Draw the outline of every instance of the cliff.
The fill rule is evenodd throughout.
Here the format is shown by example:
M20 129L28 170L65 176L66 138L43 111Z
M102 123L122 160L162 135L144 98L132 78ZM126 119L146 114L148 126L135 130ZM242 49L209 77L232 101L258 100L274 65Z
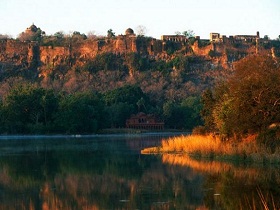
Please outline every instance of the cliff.
M220 39L218 42L206 40L200 40L198 36L191 45L187 39L177 39L172 36L171 38L167 36L162 40L146 37L137 37L132 31L126 34L110 38L75 40L70 38L68 41L58 46L42 44L33 41L22 41L10 39L0 40L0 64L7 64L14 65L20 68L39 70L41 74L45 76L51 72L57 66L65 65L69 67L78 66L82 66L89 61L93 60L98 54L111 53L118 55L122 55L134 53L150 59L163 60L171 59L174 53L178 54L204 57L207 60L211 61L214 65L218 64L225 68L232 68L232 63L251 54L259 53L270 54L273 56L279 56L279 49L268 43L260 40L256 43L230 39L225 40Z

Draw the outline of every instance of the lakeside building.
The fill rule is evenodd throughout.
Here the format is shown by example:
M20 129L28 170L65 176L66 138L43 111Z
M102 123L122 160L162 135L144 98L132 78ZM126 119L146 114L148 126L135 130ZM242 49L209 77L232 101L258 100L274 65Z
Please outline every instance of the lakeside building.
M150 114L148 114L148 115L142 112L139 112L141 113L131 115L131 117L130 118L126 120L126 126L127 128L136 129L155 130L163 130L164 128L164 122L162 122L158 121L154 115Z

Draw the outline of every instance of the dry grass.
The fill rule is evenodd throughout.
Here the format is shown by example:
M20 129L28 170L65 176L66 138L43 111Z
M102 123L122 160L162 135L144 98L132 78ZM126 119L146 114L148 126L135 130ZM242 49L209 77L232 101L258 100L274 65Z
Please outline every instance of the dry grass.
M224 159L228 159L237 158L243 160L255 162L261 162L280 163L280 149L278 149L272 154L268 149L261 147L257 147L255 136L250 136L243 140L239 142L233 141L222 141L218 136L208 135L207 136L201 135L186 135L188 136L173 137L167 140L163 140L160 147L149 148L142 150L142 154L161 153L186 153L193 156L200 157L220 158Z

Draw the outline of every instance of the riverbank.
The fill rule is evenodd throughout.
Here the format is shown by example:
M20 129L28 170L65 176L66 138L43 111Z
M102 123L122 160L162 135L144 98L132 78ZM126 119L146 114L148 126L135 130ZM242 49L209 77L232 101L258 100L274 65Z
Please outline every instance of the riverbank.
M265 164L280 164L280 148L276 148L273 153L267 148L263 146L257 145L256 140L256 136L250 136L243 140L239 142L229 141L222 141L218 136L210 135L181 135L183 136L169 138L168 140L163 140L159 147L147 148L141 151L142 154L163 154L167 153L182 154L186 154L193 158L199 159L204 158L221 161L230 161L247 162Z
M150 133L183 133L190 133L190 131L179 130L177 129L173 129L155 130L151 130L139 129L121 128L114 128L110 129L104 129L99 131L98 134L133 134Z

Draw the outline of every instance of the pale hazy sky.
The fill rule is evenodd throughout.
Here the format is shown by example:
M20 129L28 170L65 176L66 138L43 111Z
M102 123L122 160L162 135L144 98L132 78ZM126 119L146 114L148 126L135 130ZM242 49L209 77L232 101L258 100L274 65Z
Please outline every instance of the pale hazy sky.
M209 38L209 32L218 32L223 35L254 34L259 30L261 37L267 35L274 40L280 33L280 0L177 0L44 0L0 0L0 34L7 34L15 37L22 32L33 23L44 31L49 35L59 31L67 33L78 31L86 34L91 31L95 31L96 35L106 35L108 29L112 28L116 35L121 34L129 27L135 29L140 25L146 26L147 30L146 35L158 38L163 34L173 34L177 31L193 30L195 35L199 35L203 38Z

